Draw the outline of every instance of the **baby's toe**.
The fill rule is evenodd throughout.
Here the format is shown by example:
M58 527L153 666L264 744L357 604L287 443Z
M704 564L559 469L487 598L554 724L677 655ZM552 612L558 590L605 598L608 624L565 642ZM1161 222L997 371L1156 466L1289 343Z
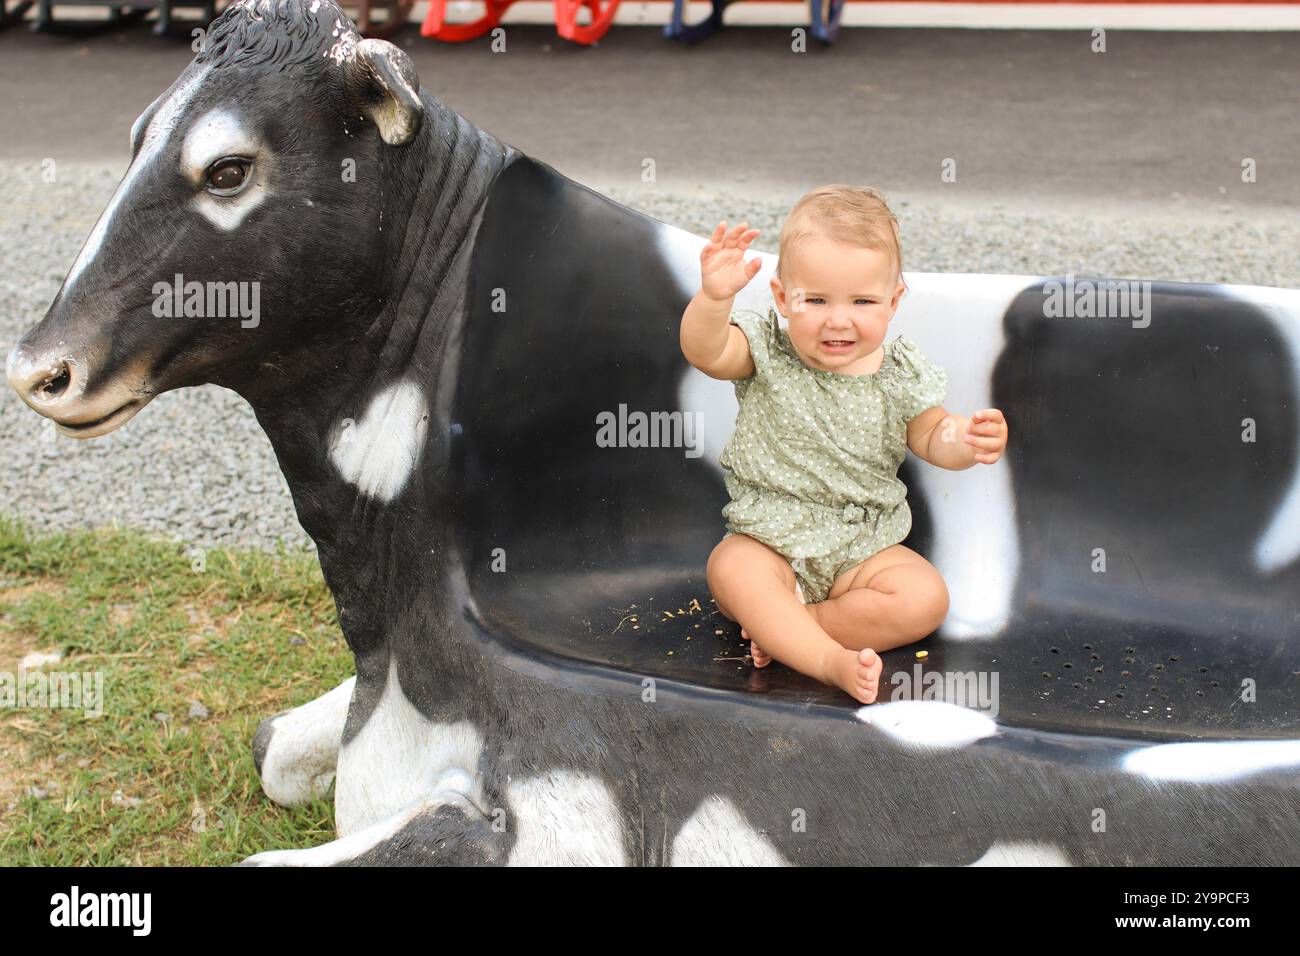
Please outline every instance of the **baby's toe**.
M873 679L879 678L884 662L872 648L864 648L859 652L858 659L859 668L863 674Z
M870 703L874 701L878 692L879 679L882 671L883 661L874 651L868 648L860 651L858 661L858 680L859 686L867 697L864 702Z

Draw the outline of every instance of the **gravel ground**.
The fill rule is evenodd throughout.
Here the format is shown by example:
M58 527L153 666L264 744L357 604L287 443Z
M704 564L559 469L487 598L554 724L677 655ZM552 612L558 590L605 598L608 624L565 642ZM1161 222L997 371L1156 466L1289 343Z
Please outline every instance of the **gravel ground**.
M211 386L163 394L124 428L94 441L78 441L58 436L6 387L0 389L0 439L6 466L0 469L0 513L17 515L39 530L116 523L131 524L194 546L311 547L296 520L286 484L250 409L234 394ZM902 226L906 267L911 271L1087 274L1300 287L1300 226L1279 217L1253 223L1228 207L1169 217L1120 209L1060 209L1048 212L891 196ZM0 348L5 352L42 316L124 169L121 164L60 164L56 183L44 183L37 165L0 163ZM609 195L660 219L705 234L719 218L746 219L763 231L758 246L773 251L781 219L795 195L757 198L738 191L707 190L709 195L685 196L651 188L635 192L610 188Z

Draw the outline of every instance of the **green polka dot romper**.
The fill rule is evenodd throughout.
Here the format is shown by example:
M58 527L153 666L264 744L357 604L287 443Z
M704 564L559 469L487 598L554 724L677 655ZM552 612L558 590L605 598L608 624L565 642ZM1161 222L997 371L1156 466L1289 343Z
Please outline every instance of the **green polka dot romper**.
M808 603L824 601L837 575L908 536L912 520L906 498L907 488L896 474L906 454L906 423L927 409L942 404L947 392L946 370L930 362L911 341L901 335L886 344L881 368L873 374L847 375L809 367L801 360L771 306L766 317L754 310L734 309L729 319L747 336L755 372L734 384L739 407L735 429L719 459L730 501L722 510L729 534L744 533L764 543L790 561Z

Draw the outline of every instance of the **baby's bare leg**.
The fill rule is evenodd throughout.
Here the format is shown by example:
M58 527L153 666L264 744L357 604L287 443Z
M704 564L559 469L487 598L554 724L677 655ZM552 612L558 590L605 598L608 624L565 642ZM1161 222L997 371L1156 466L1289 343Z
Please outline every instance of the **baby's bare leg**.
M768 654L791 667L824 682L834 684L862 702L871 704L876 698L882 661L871 649L848 650L822 629L794 594L794 572L782 556L753 538L738 534L725 537L714 549L708 561L707 580L719 607L731 618L739 622Z
M838 576L825 601L806 607L822 629L843 646L854 650L869 648L881 652L912 643L933 633L946 617L949 606L948 592L941 575L922 555L900 544L884 550Z
M742 625L740 632L742 640L748 643L750 647L750 656L753 666L757 669L761 669L770 665L773 658L763 650L759 644L748 632L746 628ZM726 608L725 604L718 601L715 594L714 603L722 614L730 620L739 623L737 617ZM797 592L798 587L796 583L795 587Z

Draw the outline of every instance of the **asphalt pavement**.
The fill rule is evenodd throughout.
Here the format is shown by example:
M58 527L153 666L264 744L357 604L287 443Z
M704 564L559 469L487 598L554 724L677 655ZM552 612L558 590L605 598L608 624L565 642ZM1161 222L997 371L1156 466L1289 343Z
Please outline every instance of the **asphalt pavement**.
M411 25L396 40L413 56L424 86L467 118L568 175L601 189L640 185L646 159L653 159L657 184L680 195L729 190L790 197L825 181L868 183L919 201L1059 211L1077 205L1094 212L1170 217L1230 212L1292 220L1300 206L1300 34L1288 32L1187 32L1107 31L1105 53L1094 52L1091 33L1077 30L845 29L834 46L793 53L787 27L730 27L693 48L666 41L655 27L619 26L594 48L558 41L551 26L509 26L505 52L494 52L487 38L460 45L426 40ZM160 38L139 25L91 37L33 34L23 26L0 32L0 160L126 161L130 123L193 57L187 37ZM1245 160L1254 160L1255 182L1242 182Z

